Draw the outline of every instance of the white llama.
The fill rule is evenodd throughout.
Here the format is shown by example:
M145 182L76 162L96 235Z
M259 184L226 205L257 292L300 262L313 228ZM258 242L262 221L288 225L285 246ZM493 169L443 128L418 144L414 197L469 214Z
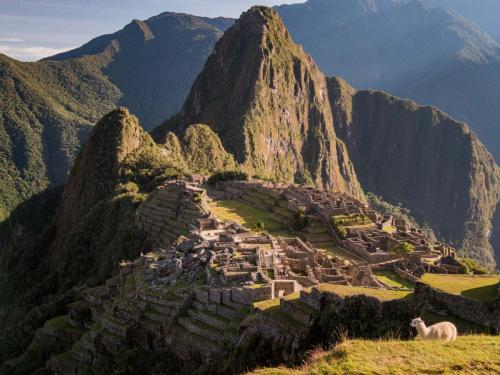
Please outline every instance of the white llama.
M448 342L451 341L455 341L457 337L457 330L456 326L452 323L448 322L441 322L433 325L427 328L422 318L418 317L411 322L410 326L416 328L421 339L426 340L443 340Z

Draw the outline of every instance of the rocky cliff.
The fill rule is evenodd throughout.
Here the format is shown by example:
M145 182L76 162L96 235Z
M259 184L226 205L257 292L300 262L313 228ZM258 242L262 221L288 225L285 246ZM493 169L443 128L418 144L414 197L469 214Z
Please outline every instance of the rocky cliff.
M457 119L467 123L498 161L500 160L500 139L498 128L500 113L495 101L500 95L500 45L478 26L452 10L428 7L423 4L443 4L458 10L463 9L463 0L435 0L413 1L387 0L309 0L301 4L280 5L276 8L295 41L303 46L313 57L322 71L327 75L341 76L356 87L383 90L421 103L436 106ZM475 13L486 14L498 24L492 1L482 0L480 7L473 1L466 0ZM472 12L465 12L463 16L471 15L475 19Z
M437 235L444 238L463 250L466 254L490 265L494 264L495 253L489 240L490 234L499 232L491 223L500 194L500 171L491 155L464 123L457 122L436 108L420 106L409 100L403 100L379 91L357 91L340 78L332 78L327 80L337 134L348 144L350 155L356 167L356 171L364 188L381 196L393 203L403 203L420 222L426 222L435 230ZM495 252L500 254L500 247Z
M191 124L202 123L211 127L220 137L224 146L247 171L265 178L272 178L285 181L311 182L360 197L362 193L344 144L335 135L324 76L301 47L294 44L277 14L271 8L255 7L242 15L217 43L202 72L196 80L180 113L152 133L159 141L171 130L181 136Z

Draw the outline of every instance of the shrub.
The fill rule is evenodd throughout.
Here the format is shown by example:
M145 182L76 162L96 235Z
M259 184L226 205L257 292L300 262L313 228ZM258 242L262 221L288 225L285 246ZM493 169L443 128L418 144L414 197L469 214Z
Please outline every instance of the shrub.
M336 229L337 233L340 237L341 239L345 239L347 236L347 231L344 227L340 226L338 226L334 229Z
M221 171L216 173L215 173L209 177L208 182L211 185L215 185L217 182L222 181L246 181L248 180L248 176L245 172L239 171Z
M259 233L263 232L265 228L265 225L263 221L257 221L253 228L253 230Z
M292 222L291 227L293 230L300 231L304 229L307 225L308 224L306 215L305 214L305 210L301 207L296 213L294 217L294 221Z

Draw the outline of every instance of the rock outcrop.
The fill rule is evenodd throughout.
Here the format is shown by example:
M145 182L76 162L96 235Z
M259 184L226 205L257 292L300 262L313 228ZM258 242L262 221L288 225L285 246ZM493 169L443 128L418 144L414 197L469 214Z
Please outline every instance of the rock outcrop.
M493 158L466 124L454 120L434 107L420 106L409 100L403 100L379 91L357 91L340 78L328 78L328 84L337 133L346 143L364 189L382 196L391 203L403 203L419 221L428 223L438 234L468 255L488 265L494 265L494 251L489 241L491 232L498 233L498 228L492 228L492 220L500 194L500 171Z
M308 55L298 45L294 44L276 12L266 7L254 7L242 15L218 42L204 69L195 82L181 112L152 133L156 139L162 141L169 130L181 136L191 124L202 123L211 127L220 138L226 150L233 154L244 170L263 177L287 181L310 182L361 197L362 193L344 144L335 135L329 103L325 78Z

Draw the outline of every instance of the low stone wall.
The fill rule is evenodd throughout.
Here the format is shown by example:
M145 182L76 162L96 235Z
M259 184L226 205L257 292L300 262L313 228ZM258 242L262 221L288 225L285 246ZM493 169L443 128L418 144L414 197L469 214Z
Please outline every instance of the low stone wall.
M344 296L328 291L319 292L321 296L320 318L313 332L324 333L319 337L321 344L328 345L335 344L339 339L338 334L344 331L351 338L377 338L389 335L397 335L403 338L409 338L412 333L409 323L416 313L410 300L402 299L384 300L363 294L348 296Z
M452 314L464 320L491 328L500 334L500 299L488 304L482 303L460 295L453 295L431 287L418 281L414 290L414 303L416 307L421 309L426 303L448 309Z
M413 275L401 269L395 265L394 265L392 269L392 270L404 279L409 281L413 283L416 283L420 281L420 279Z

